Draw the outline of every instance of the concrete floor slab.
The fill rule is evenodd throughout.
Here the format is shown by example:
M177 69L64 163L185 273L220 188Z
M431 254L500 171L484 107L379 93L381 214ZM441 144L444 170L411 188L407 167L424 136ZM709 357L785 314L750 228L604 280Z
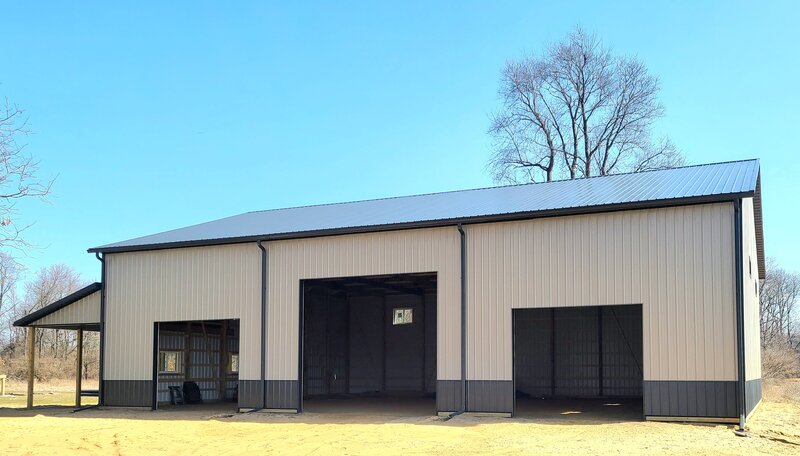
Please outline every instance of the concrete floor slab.
M517 398L515 417L537 420L586 421L605 421L610 422L633 421L644 421L642 399L539 399L531 398L521 399Z
M357 398L308 399L303 402L303 411L309 413L363 415L388 416L436 416L436 399L416 398Z

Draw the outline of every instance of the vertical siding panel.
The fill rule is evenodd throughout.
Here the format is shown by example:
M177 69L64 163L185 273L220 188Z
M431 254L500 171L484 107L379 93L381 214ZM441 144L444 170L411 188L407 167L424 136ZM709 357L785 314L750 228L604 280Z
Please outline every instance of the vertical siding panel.
M100 292L98 291L77 301L70 305L40 319L35 322L35 325L46 325L92 323L98 323L100 315Z
M718 249L721 255L721 260L718 265L720 277L719 288L722 293L722 301L724 308L723 317L721 321L723 325L723 338L724 342L722 356L723 360L723 369L719 376L723 378L738 373L738 362L736 354L736 311L735 282L734 235L732 223L723 223L725 219L733 220L733 213L724 207L717 208L721 232ZM747 285L751 283L746 272L743 276L745 291L751 288ZM744 261L744 268L748 264L746 255Z

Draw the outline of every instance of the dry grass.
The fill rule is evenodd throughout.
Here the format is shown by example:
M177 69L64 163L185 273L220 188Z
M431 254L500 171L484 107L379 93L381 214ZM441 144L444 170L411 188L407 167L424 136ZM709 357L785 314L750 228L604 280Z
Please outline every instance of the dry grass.
M46 383L35 383L34 388L34 406L73 406L75 402L75 384L74 380L52 380ZM0 396L0 408L21 408L26 406L27 400L27 383L16 381L9 381L7 384L7 396ZM93 389L97 389L97 380L88 380L83 383L83 390ZM82 405L93 405L97 403L97 398L93 397L86 397L82 398Z
M0 409L0 446L5 454L58 454L71 453L94 454L284 454L468 454L682 454L732 455L751 454L800 454L800 402L789 398L800 381L768 382L765 391L765 401L750 420L751 436L744 438L734 436L732 426L626 421L618 422L576 420L570 416L548 420L459 417L446 421L434 417L306 413L301 415L251 414L220 415L203 408L175 408L154 412L134 410L88 410L74 414L63 408L49 408L31 411Z
M800 403L800 378L794 378L790 379L765 379L763 385L763 398L768 401L779 402Z

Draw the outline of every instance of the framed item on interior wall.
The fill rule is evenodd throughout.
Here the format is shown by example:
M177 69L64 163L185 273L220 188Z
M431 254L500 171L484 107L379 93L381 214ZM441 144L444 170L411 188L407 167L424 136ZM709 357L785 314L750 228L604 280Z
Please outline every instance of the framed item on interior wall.
M413 321L413 308L394 308L393 311L393 325L411 324Z

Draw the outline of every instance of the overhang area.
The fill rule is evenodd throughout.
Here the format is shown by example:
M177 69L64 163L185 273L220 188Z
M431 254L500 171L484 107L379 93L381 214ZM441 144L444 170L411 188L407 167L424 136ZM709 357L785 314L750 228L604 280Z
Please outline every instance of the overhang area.
M82 378L83 344L84 331L100 331L100 297L102 287L100 283L95 282L38 310L27 315L14 322L14 326L27 328L27 344L26 353L28 368L27 408L33 408L33 392L35 372L35 330L40 329L76 330L76 384L75 407L81 408L81 398L85 396L95 397L99 395L99 390L83 390L81 383Z

